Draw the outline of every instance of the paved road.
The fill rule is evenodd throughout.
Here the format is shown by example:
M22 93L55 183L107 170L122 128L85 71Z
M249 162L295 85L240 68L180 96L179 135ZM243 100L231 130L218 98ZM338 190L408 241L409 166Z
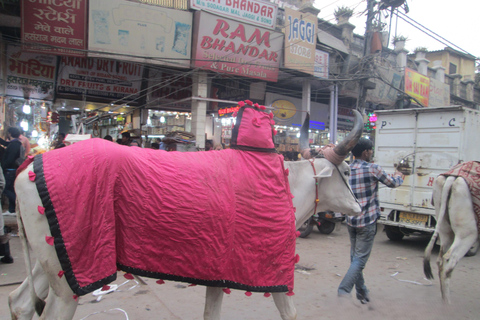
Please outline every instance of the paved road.
M370 320L391 319L436 319L480 319L480 305L477 300L480 295L480 273L477 271L480 265L480 255L462 259L453 274L452 286L452 295L453 305L448 307L442 306L438 278L431 283L424 279L422 266L423 252L427 242L417 238L407 238L400 243L391 242L381 230L377 235L372 255L365 271L367 285L371 291L372 303L364 306L353 300L341 303L336 296L336 289L348 267L349 259L349 241L346 225L340 225L331 235L322 235L315 230L308 238L297 240L297 251L301 258L295 274L295 302L298 312L298 319L366 319ZM183 283L169 282L163 285L157 285L154 280L144 278L145 284L136 284L123 278L123 273L119 273L115 284L120 286L118 291L106 295L99 301L91 294L82 297L74 319L154 319L179 320L202 319L205 288L200 286L190 287ZM233 291L230 295L225 296L222 311L222 319L234 320L255 319L280 319L271 297L266 299L262 294L256 293L247 298L242 291ZM0 320L10 319L7 304L8 293L17 286L6 284L23 280L25 275L23 259L18 238L13 238L11 242L15 263L11 265L0 264ZM436 273L435 261L437 250L435 250L432 266ZM111 309L116 309L108 313L98 313Z

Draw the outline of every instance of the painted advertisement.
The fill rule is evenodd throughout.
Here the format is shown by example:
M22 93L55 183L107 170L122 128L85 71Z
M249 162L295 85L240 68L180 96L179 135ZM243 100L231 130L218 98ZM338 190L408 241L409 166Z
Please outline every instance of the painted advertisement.
M193 67L200 67L206 70L269 81L277 81L284 34L238 22L205 12L197 11L195 15L195 29L197 33L193 42Z
M14 46L8 45L7 50L6 76L7 76L5 87L7 95L21 97L27 99L54 100L54 84L56 71L57 57L53 55L49 55L22 51L21 46Z
M432 78L430 80L429 107L449 106L450 104L450 87L448 84L442 83L442 82Z
M80 99L85 93L89 100L109 101L122 99L122 102L129 102L139 97L143 73L143 66L134 62L113 60L98 58L85 58L61 57L59 73L57 81L57 93L60 95L73 95Z
M411 69L407 68L405 70L405 92L419 101L423 106L427 107L429 104L430 82L430 79ZM418 104L416 101L412 100L412 102Z
M171 9L123 0L89 0L89 50L98 52L115 53L128 56L122 57L131 61L174 66L185 67L190 66L192 27L193 16L191 12ZM92 57L107 57L101 53L88 53Z
M314 69L316 45L316 29L317 19L313 14L300 12L289 8L285 8L285 60L284 64L285 68L296 70L313 75L314 73Z
M190 7L191 9L208 11L231 19L250 24L271 29L275 29L278 6L276 4L268 2L256 0L190 0Z
M319 50L315 50L314 72L314 76L319 78L328 79L329 73L329 54L326 52Z
M35 0L22 0L21 7L21 19L22 23L21 36L23 43L30 44L24 46L24 50L28 51L62 55L82 57L86 56L85 52L86 46L87 10L87 0L59 0L55 1Z

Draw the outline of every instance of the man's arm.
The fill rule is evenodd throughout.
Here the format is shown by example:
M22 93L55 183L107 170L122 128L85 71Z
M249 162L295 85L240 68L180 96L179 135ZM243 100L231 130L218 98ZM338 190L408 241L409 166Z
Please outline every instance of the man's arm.
M393 177L389 176L379 165L373 164L372 169L373 173L377 179L388 187L393 188L399 187L403 182L403 174L397 171L394 173Z

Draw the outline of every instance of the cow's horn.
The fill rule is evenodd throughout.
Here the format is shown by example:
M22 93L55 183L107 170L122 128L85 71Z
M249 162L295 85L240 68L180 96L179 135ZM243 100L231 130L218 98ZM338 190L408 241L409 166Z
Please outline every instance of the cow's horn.
M301 153L303 158L307 159L311 158L309 150L310 150L309 145L309 114L307 111L306 117L300 131L300 136L299 141Z
M352 110L354 114L354 121L353 128L343 141L338 144L334 149L334 150L337 155L346 157L353 148L357 143L361 136L364 128L363 118L361 114L356 110Z

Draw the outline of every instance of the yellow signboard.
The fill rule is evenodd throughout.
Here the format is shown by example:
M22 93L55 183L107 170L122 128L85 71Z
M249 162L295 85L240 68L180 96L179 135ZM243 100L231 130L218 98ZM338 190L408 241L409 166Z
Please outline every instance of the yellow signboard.
M429 103L430 83L430 79L427 77L411 69L407 68L405 70L405 92L417 100L425 107L427 107Z

